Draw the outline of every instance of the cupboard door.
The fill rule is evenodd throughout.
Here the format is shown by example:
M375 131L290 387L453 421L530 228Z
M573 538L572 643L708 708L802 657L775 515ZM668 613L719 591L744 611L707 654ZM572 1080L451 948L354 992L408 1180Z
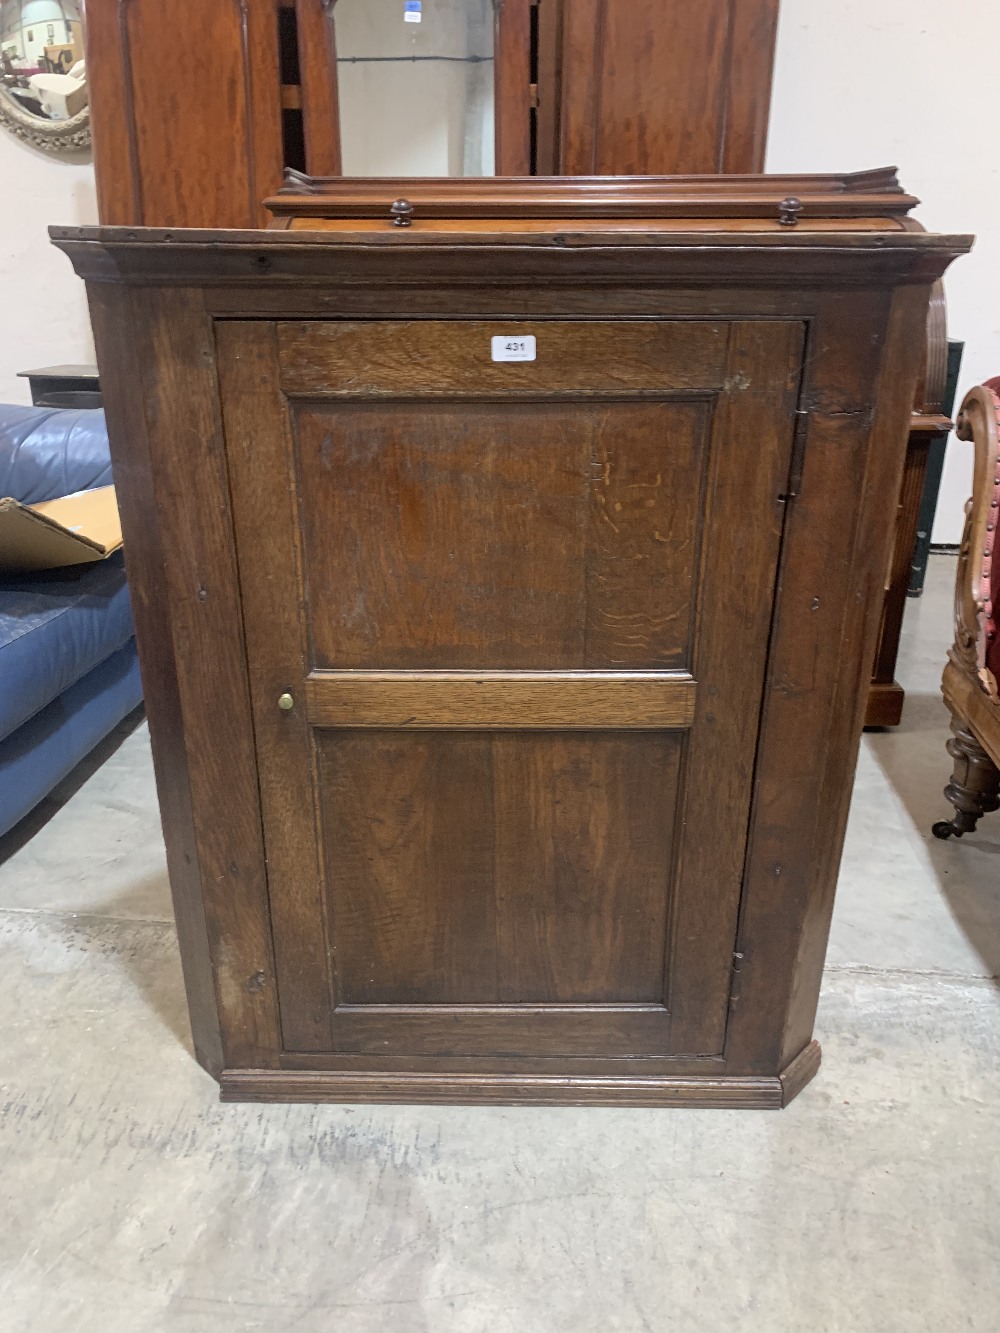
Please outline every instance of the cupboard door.
M616 322L219 322L217 336L259 766L282 1031L286 1052L372 1058L622 1059L628 1063L722 1053L802 343L800 323L637 320Z

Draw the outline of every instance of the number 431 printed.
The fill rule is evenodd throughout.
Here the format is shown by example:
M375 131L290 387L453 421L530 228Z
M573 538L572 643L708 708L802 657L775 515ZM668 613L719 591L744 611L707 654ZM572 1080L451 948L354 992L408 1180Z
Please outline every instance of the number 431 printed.
M492 358L493 362L520 362L536 360L536 339L534 335L514 337L493 336L491 340Z

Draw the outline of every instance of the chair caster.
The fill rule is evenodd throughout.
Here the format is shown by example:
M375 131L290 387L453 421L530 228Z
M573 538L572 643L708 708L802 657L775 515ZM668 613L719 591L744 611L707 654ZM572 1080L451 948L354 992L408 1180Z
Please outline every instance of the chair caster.
M954 808L954 815L950 821L939 821L932 826L932 835L941 840L976 832L977 822L983 814L1000 809L1000 772L972 732L955 720L952 724L953 734L945 748L955 762L952 776L944 790L944 795Z
M962 837L963 830L956 828L953 821L943 820L934 823L931 830L934 837L940 840L946 840L953 836Z

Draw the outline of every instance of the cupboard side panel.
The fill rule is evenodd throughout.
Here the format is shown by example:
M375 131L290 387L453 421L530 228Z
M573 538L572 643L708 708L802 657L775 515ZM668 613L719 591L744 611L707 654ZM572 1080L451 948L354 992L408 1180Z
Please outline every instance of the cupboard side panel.
M226 1066L274 1066L279 1043L257 781L211 325L198 292L140 288L123 297L91 286L102 377L107 383L108 416L145 685L151 701L150 724L185 968L198 985L200 1014L207 1004L206 951L210 965Z
M801 407L809 412L799 485L786 524L763 719L739 949L743 956L727 1039L726 1056L734 1071L775 1072L806 1045L812 1025L856 759L891 532L883 517L894 508L917 372L927 289L903 288L895 299L885 290L835 292L822 298L810 331ZM882 361L898 382L876 402L876 386ZM884 414L871 434L876 405ZM892 308L891 351L886 348Z
M819 800L822 832L813 849L813 877L816 887L801 925L780 1065L784 1068L811 1040L870 682L870 667L877 642L884 597L885 572L895 532L895 501L900 491L930 291L928 286L905 286L893 292L883 353L873 366L878 375L848 581L849 594L843 630L847 664L838 673L827 764Z
M132 296L133 310L144 312L136 324L147 428L150 436L165 561L163 573L175 631L174 644L206 913L209 925L227 1065L243 1067L258 1059L273 1065L280 1045L256 762L212 320L205 313L201 291L138 288Z
M162 575L165 563L149 438L146 428L128 289L90 283L87 294L97 350L127 562L128 577L170 883L195 1054L202 1065L218 1078L225 1063L193 811L190 770L184 740L171 611Z

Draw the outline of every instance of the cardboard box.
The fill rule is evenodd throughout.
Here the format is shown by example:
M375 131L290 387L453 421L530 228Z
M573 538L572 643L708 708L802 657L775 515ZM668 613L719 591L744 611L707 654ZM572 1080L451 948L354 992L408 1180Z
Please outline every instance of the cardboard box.
M114 485L80 492L54 500L27 506L11 498L0 499L0 573L39 571L100 561L122 547L122 534Z

